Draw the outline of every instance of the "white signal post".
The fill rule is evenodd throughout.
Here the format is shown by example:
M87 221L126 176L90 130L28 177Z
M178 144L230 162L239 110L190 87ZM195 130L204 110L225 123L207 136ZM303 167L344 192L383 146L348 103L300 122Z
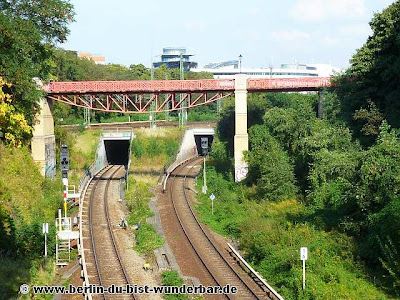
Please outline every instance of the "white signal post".
M203 175L204 181L202 189L202 191L205 195L207 192L206 175L206 157L208 153L208 138L206 137L201 137L201 147L203 159L204 164L203 169Z
M212 203L212 216L213 214L213 209L214 205L213 204L215 199L215 195L212 193L209 198L211 199Z
M42 230L43 233L45 238L44 241L44 257L47 258L47 241L48 227L48 223L43 223Z
M204 156L203 160L204 164L203 171L203 175L204 181L202 190L205 195L207 192L206 176L206 156Z
M303 290L305 290L305 262L308 258L308 251L307 247L301 247L300 250L300 258L303 262Z

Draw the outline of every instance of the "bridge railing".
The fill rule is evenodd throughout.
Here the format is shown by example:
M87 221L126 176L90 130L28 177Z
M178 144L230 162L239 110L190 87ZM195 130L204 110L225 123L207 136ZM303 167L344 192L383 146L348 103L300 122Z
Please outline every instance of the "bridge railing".
M158 93L176 91L182 92L197 91L230 91L234 90L234 80L232 79L217 80L211 79L207 79L205 80L159 80L149 81L145 80L125 81L92 81L70 82L53 82L43 86L44 91L49 94L72 94L95 93L134 93L147 92L151 93L160 92Z

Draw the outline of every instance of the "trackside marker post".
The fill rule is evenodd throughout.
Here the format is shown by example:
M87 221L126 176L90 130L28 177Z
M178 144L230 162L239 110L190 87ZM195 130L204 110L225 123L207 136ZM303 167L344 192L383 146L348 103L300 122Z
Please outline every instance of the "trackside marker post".
M213 209L214 205L213 204L215 199L215 195L212 193L209 198L211 199L212 203L212 216L213 214Z
M45 239L44 240L44 257L47 258L47 241L48 227L48 223L43 223L42 227L42 231L44 235Z
M307 247L301 247L300 250L300 258L303 262L303 290L305 290L305 262L308 258L308 251Z

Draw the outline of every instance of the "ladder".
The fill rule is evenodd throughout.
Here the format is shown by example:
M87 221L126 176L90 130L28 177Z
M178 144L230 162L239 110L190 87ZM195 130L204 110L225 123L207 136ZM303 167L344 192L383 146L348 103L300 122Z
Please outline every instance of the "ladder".
M66 266L70 262L71 254L70 239L64 240L60 240L56 237L56 265L59 266Z

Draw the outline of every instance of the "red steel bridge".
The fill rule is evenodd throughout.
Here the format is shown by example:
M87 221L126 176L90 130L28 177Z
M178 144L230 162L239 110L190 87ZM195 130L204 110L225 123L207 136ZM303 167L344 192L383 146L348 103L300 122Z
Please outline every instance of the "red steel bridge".
M208 104L218 100L226 98L234 94L235 90L235 79L221 79L219 80L164 80L142 81L91 81L69 82L52 82L44 87L47 99L65 103L70 105L97 110L110 112L133 113L166 112ZM331 86L331 77L304 77L300 78L258 79L247 79L247 88L248 93L269 92L285 92L318 91Z

